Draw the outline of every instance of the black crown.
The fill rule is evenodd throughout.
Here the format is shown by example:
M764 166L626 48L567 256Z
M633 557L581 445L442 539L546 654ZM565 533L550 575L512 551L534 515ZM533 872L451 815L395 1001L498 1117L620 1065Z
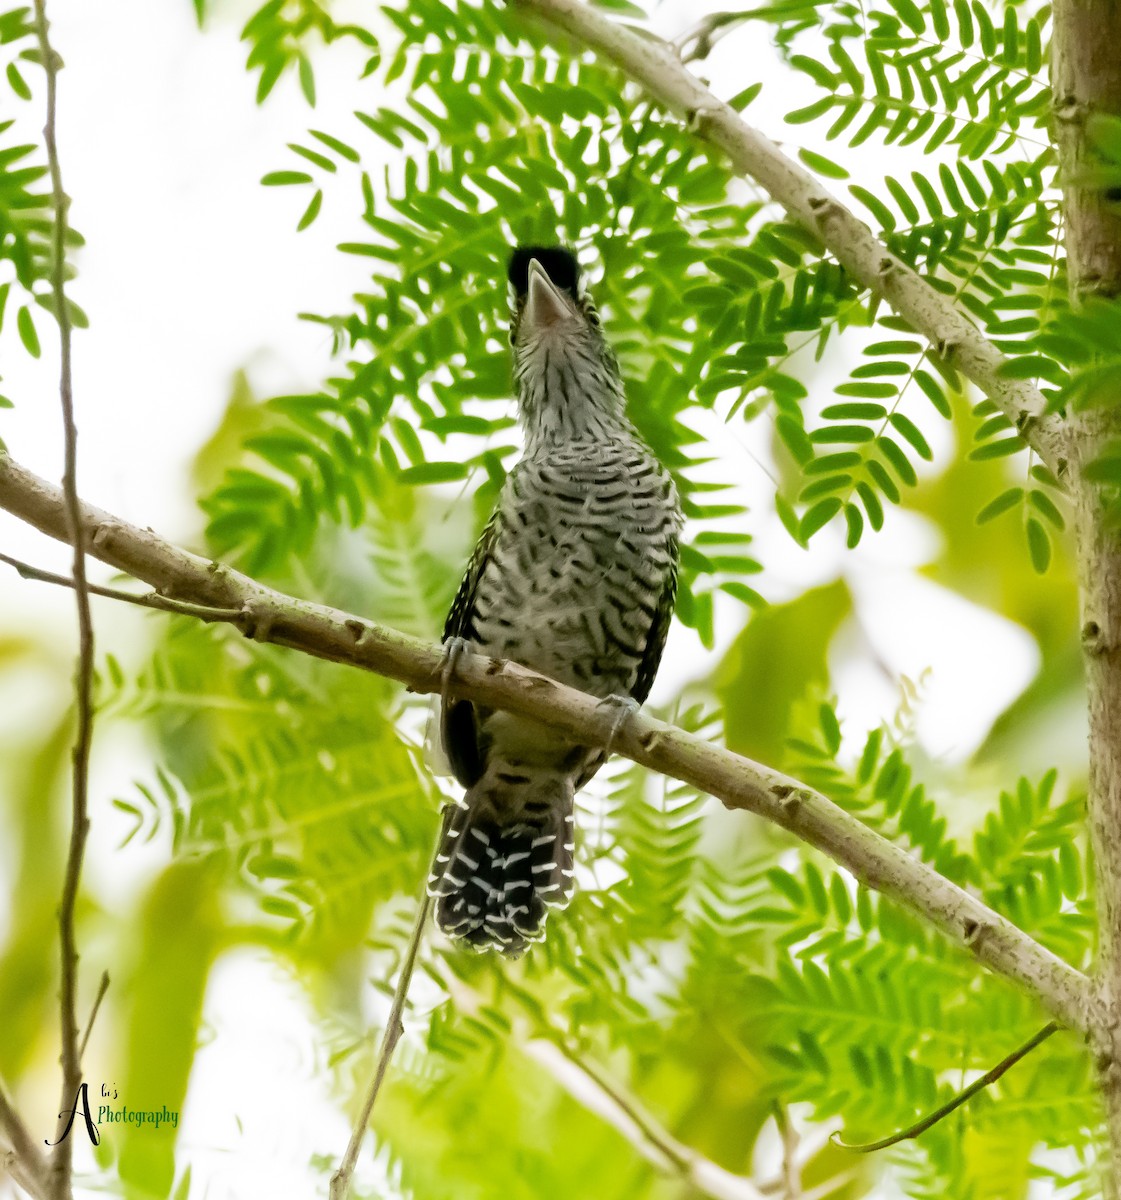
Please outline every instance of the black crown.
M536 259L556 287L569 293L575 300L580 270L575 254L568 248L561 246L519 246L512 254L508 270L508 278L520 298L528 292L528 273L530 260Z

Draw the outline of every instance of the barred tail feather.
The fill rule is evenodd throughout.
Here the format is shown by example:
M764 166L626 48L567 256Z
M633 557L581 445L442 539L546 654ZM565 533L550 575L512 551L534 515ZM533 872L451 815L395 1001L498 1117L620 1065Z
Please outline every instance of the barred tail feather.
M571 897L573 878L573 792L570 781L557 777L547 782L547 794L537 782L532 801L515 809L517 817L505 817L506 803L496 804L485 776L453 811L428 884L428 893L436 899L436 923L448 935L468 942L480 951L493 948L512 958L524 952L530 942L542 939L549 909L565 907Z

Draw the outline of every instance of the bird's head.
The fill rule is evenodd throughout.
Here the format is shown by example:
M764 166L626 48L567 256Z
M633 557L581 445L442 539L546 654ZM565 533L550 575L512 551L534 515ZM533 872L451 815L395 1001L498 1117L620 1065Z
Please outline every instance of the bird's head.
M514 355L514 375L524 420L532 433L543 428L576 435L587 425L622 419L624 399L617 361L605 339L594 304L584 288L576 255L564 246L518 246L509 263L511 310L510 337Z

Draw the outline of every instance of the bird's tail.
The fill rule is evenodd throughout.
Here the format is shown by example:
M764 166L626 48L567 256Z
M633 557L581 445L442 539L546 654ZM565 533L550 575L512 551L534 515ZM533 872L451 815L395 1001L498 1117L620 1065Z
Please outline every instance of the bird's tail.
M541 939L549 909L564 907L570 899L573 879L573 789L571 780L560 774L495 777L488 771L452 812L428 885L429 894L436 899L436 924L451 937L463 939L479 950L494 948L510 958L522 954L530 941Z

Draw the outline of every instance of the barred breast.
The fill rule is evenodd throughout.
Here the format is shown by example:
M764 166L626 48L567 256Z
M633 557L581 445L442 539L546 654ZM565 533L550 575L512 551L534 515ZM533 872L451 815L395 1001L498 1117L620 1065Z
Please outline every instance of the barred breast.
M477 644L492 656L512 659L598 697L632 693L666 582L675 565L679 518L674 486L668 473L640 443L619 441L610 443L570 442L522 460L509 477L498 508L498 527L489 564L479 581L473 621Z

